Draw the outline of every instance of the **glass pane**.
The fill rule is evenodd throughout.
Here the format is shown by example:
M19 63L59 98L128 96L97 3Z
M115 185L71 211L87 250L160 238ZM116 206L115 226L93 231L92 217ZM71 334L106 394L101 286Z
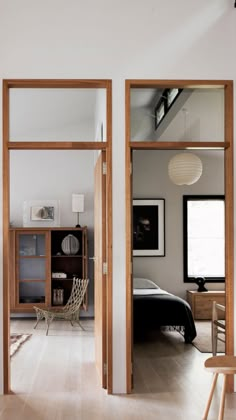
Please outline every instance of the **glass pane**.
M75 226L77 223L77 213L72 211L72 193L84 194L84 212L79 214L79 221L82 226L91 225L93 217L93 207L90 207L90 203L93 203L94 185L94 163L97 159L95 155L96 151L90 150L10 150L10 222L12 227L22 227L24 222L24 201L30 202L33 200L57 200L61 226ZM43 230L46 223L41 221ZM35 231L39 232L36 226Z
M45 256L45 235L43 234L31 234L33 235L27 234L21 234L19 237L19 254L22 256Z
M45 282L20 282L19 285L19 299L20 303L38 303L40 302L45 303Z
M45 280L46 274L46 268L45 259L43 258L20 258L19 265L19 279L22 280Z
M201 201L195 200L193 201L189 201L187 209L188 211L188 276L193 277L201 276L206 277L225 277L225 260L224 256L225 252L225 236L224 225L225 221L224 210L224 200L205 200Z
M71 141L106 141L106 89L58 88L33 89L29 88L10 88L10 141Z
M158 141L163 142L168 141L185 142L197 142L201 141L208 142L224 142L224 89L219 87L214 89L202 88L191 89L187 88L182 89L178 88L172 88L160 87L156 89L136 88L131 89L131 134L130 132L131 141Z

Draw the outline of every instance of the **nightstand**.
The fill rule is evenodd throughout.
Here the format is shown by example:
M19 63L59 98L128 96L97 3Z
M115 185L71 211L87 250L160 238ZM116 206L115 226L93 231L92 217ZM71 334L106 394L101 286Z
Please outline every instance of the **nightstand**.
M212 305L213 301L215 301L220 304L225 305L225 291L213 291L201 292L189 290L187 290L187 300L191 307L194 319L198 320L202 319L203 320L210 320L212 317Z

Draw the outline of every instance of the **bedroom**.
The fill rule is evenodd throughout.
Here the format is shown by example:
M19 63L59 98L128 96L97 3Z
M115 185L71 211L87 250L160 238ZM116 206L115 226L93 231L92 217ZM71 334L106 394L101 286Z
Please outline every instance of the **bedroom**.
M165 206L165 251L159 256L133 256L133 277L147 278L157 283L159 287L183 299L187 300L187 290L197 290L197 285L193 282L188 283L184 282L183 250L183 195L194 195L211 196L224 194L224 152L217 150L199 150L193 151L201 160L203 168L202 175L198 181L192 185L186 186L175 185L168 175L168 164L172 157L179 154L181 150L133 150L132 157L133 178L132 189L132 200L163 199ZM164 122L165 127L158 126L159 137L153 128L158 94L151 89L133 89L131 91L131 141L136 142L134 148L141 141L151 141L157 138L161 141L187 141L192 142L198 139L210 142L212 138L221 141L224 137L223 131L224 123L224 113L222 91L218 90L197 89L181 102L171 118ZM138 318L138 312L142 312L142 305L137 306L137 297L135 297L134 306L134 318L136 317L138 322L138 328L134 319L134 328L139 329L141 324L145 324L145 313ZM224 282L210 280L205 286L210 290L224 291ZM146 304L143 308L151 313L150 305ZM147 315L146 326L152 322ZM196 278L204 273L196 272ZM142 143L141 149L145 149L145 143Z

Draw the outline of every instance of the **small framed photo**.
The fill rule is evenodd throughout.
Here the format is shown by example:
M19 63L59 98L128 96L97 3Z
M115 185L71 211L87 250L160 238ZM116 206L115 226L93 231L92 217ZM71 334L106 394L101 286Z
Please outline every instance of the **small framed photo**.
M23 227L60 227L60 208L58 200L33 200L31 201L25 201L23 207Z
M165 256L165 199L133 199L133 256Z

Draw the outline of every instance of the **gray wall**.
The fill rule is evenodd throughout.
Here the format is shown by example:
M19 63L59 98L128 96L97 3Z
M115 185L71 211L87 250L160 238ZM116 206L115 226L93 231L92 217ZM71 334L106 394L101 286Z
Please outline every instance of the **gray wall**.
M199 181L191 186L178 186L173 184L168 177L168 163L171 157L181 152L175 151L134 151L133 156L133 198L165 198L165 241L166 253L165 257L133 257L134 269L134 276L147 277L154 281L162 288L181 297L186 298L186 289L196 289L197 285L183 282L183 232L182 209L182 196L185 194L224 194L224 172L223 151L197 151L195 154L201 158L203 165L203 173ZM211 284L206 286L210 289L223 289L225 284Z

